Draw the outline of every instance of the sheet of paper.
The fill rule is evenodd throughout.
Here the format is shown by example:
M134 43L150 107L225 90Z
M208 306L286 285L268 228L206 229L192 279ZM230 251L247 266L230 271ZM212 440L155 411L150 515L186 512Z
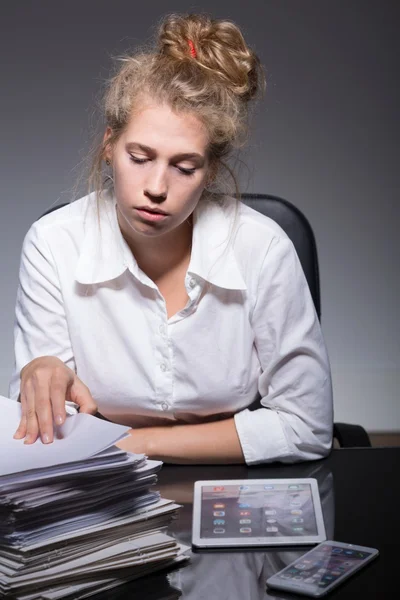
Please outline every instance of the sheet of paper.
M76 530L70 533L67 537L63 535L58 535L46 540L24 545L20 550L27 553L32 552L39 548L45 547L49 544L56 544L67 539L71 542L76 539L83 538L97 532L101 532L103 536L108 534L117 528L127 528L133 523L139 523L145 521L151 521L153 518L166 513L176 513L182 506L170 500L162 498L151 505L138 508L135 512L125 517L118 517L96 525L88 526L84 531L80 530Z
M109 570L120 566L120 562L128 561L133 565L136 561L140 563L150 562L152 559L157 558L158 553L166 553L172 556L178 554L179 547L175 539L161 532L145 535L135 538L133 540L115 544L110 547L94 552L87 556L65 562L54 567L39 570L35 572L15 575L11 578L5 577L4 580L6 584L18 584L32 579L32 583L39 581L50 581L62 573L65 575L76 574L82 574L100 570Z
M2 417L0 421L0 477L5 475L62 464L85 459L111 446L128 435L129 427L112 423L83 413L67 416L65 423L57 428L57 434L52 444L43 444L39 438L34 444L28 445L22 440L15 440L13 436L20 420L21 406L19 402L0 396L0 413Z

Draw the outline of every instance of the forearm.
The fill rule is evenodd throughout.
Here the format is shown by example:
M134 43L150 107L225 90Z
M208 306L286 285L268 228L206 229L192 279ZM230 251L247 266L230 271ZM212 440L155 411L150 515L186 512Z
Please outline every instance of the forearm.
M233 418L225 420L199 424L178 425L162 427L152 427L140 429L133 429L129 438L123 440L117 445L122 449L134 452L143 452L150 458L161 460L168 463L189 464L201 463L206 464L244 463L244 458Z

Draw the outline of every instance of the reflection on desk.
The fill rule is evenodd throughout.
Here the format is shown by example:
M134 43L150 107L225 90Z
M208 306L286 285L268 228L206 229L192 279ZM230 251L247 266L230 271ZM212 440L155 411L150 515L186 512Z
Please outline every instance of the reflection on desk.
M202 598L221 600L221 589L223 589L223 598L247 600L261 600L267 597L265 582L267 578L300 556L312 545L305 548L257 551L250 550L210 552L196 551L191 554L190 562L185 568L177 570L169 576L170 582L182 591L184 599L191 600ZM197 479L203 479L207 469L202 467L195 467L190 482L185 478L166 482L167 477L162 477L157 487L165 498L174 493L174 500L183 505L178 519L168 532L184 543L191 546L192 510L194 471ZM327 535L331 539L334 531L334 501L333 478L331 471L323 461L304 464L302 477L311 477L317 479ZM253 469L231 478L257 478ZM201 581L201 596L198 594ZM183 471L174 472L177 475ZM264 477L269 477L264 472ZM268 597L272 597L270 591Z
M243 479L315 477L319 485L327 536L334 540L377 548L381 554L378 558L329 594L329 600L384 600L386 591L390 583L397 584L398 561L395 543L400 535L400 524L397 489L397 481L400 470L400 448L346 448L333 450L329 456L321 461L283 465L277 463L247 467L243 465L210 466L164 465L159 475L157 486L164 496L183 504L179 517L169 529L169 533L185 543L191 544L193 488L195 480L214 479ZM270 598L296 598L286 593L266 591L266 579L308 550L311 546L301 549L288 548L277 551L273 548L254 551L191 553L190 560L185 567L171 574L169 578L173 585L182 590L182 600L264 600ZM149 600L143 595L140 600Z

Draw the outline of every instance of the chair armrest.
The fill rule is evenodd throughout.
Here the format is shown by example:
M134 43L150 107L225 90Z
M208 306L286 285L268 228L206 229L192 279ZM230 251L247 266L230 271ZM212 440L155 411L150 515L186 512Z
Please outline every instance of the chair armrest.
M358 425L343 423L334 423L333 436L338 442L340 447L370 447L372 446L368 435L366 431L362 426Z

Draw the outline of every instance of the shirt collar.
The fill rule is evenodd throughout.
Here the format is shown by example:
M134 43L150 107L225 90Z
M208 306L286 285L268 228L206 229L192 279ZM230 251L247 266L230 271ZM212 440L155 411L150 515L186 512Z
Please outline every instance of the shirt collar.
M88 196L84 225L85 233L75 274L75 280L83 284L94 284L109 281L117 278L129 268L134 275L138 276L138 267L133 255L122 235L117 219L115 198L110 190L104 190L100 201L96 203L96 196L94 192Z
M226 197L219 199L206 197L199 202L193 214L193 234L191 259L188 270L190 274L198 276L212 284L225 289L245 290L247 288L240 271L233 250L233 241L236 230L236 222L237 202L234 198Z
M198 276L204 280L219 287L229 289L245 290L246 286L236 261L232 247L235 222L235 200L230 198L219 200L203 198L197 206L193 214L193 228L192 251L188 272L193 276ZM76 281L83 284L94 284L113 280L129 269L136 278L142 281L137 263L128 245L122 235L117 218L115 197L111 190L104 190L102 200L97 204L95 193L89 194L85 218L85 233L75 274Z

